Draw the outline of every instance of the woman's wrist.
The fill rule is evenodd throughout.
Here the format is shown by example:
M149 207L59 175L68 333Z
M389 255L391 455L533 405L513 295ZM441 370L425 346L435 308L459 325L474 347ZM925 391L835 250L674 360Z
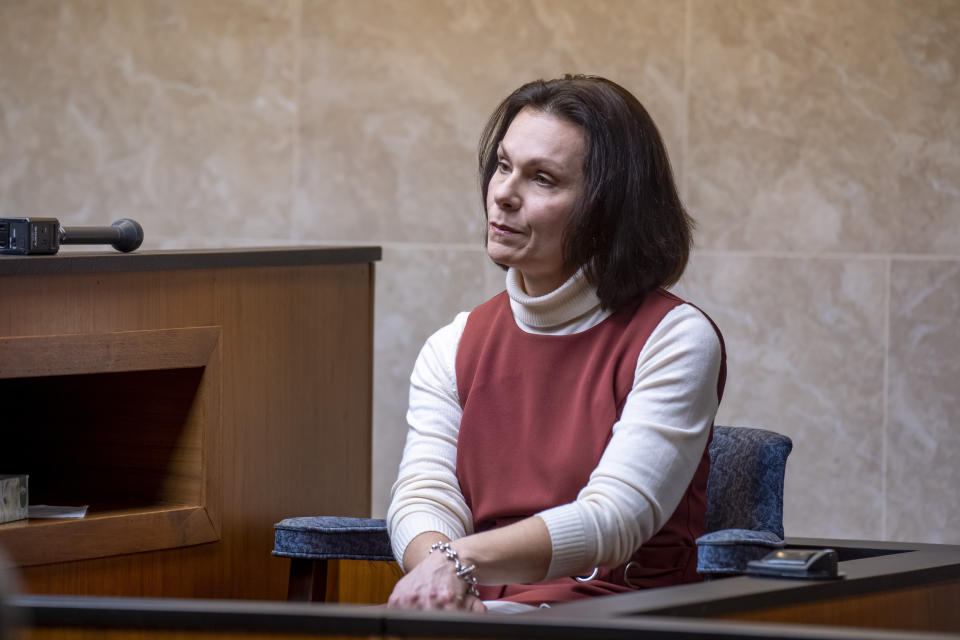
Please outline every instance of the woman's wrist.
M476 564L465 564L461 562L459 555L451 546L449 542L441 540L431 545L430 549L430 553L437 551L443 554L446 559L450 561L456 576L467 585L467 593L477 597L480 595L477 588L478 580L478 569Z
M487 530L450 541L451 546L457 551L460 562L467 565L475 564L478 568L477 573L478 583L484 585L495 585L539 582L546 574L550 563L552 552L551 540L546 525L541 518L534 516L506 526Z
M422 562L430 555L430 546L436 541L449 542L450 538L441 533L433 531L424 531L412 539L404 551L402 565L403 570L406 574L411 571Z

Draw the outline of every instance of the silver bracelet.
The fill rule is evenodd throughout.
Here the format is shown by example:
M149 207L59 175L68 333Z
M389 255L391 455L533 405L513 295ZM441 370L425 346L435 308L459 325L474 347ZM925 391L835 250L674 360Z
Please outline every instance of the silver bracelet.
M457 552L446 542L438 541L431 546L430 553L436 550L442 551L447 559L453 561L457 577L468 584L467 593L479 597L480 595L477 587L478 581L477 574L477 566L474 564L467 567L460 562Z

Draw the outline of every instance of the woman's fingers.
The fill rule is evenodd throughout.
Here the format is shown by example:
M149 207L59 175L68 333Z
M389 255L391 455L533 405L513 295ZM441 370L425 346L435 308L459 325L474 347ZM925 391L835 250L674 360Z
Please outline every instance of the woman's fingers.
M479 613L483 613L487 612L487 608L481 599L475 596L469 595L468 594L465 605L466 603L465 610L471 611Z
M430 589L422 590L409 590L405 588L395 588L388 601L388 607L397 608L425 610L435 609L456 611L460 610L476 612L486 612L487 608L481 599L469 594L454 593L447 590Z
M445 591L439 591L431 589L409 591L405 589L398 591L396 588L388 601L388 607L411 609L432 609L455 610L468 609L472 610L473 604L468 602L462 595ZM480 601L471 596L473 600Z

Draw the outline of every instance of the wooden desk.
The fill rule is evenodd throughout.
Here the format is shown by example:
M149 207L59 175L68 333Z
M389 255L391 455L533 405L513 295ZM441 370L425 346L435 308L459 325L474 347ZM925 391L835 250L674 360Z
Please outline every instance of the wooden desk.
M369 516L374 261L380 258L379 247L84 253L63 253L53 256L0 256L0 415L5 441L0 450L0 472L30 474L31 504L91 505L86 518L76 520L27 520L0 525L0 539L29 593L202 598L284 599L288 567L270 556L274 522L286 517L318 513Z
M848 576L839 582L739 577L585 600L518 615L399 611L382 607L278 602L113 599L30 596L14 599L13 611L31 619L27 640L63 639L154 640L180 638L227 639L323 637L328 638L531 638L581 640L585 638L688 640L943 640L960 638L960 616L957 605L960 591L960 547L810 539L791 542L804 547L830 546L841 552L840 570Z
M605 598L593 606L583 601L563 606L566 616L592 615L609 618L639 618L652 616L853 627L866 627L931 632L960 633L960 546L832 539L787 538L788 548L832 548L838 552L840 571L846 577L838 580L805 580L743 576Z

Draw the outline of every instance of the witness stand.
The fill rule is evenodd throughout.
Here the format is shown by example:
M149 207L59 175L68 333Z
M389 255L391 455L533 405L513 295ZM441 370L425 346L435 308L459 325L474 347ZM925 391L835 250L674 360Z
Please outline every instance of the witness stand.
M911 544L797 538L787 540L790 547L836 549L842 580L799 580L743 576L580 601L526 614L510 615L401 611L373 606L289 603L283 602L21 596L12 599L13 608L28 621L27 639L84 637L125 638L136 632L138 638L280 638L303 637L344 638L583 638L744 639L930 640L960 637L960 546Z

